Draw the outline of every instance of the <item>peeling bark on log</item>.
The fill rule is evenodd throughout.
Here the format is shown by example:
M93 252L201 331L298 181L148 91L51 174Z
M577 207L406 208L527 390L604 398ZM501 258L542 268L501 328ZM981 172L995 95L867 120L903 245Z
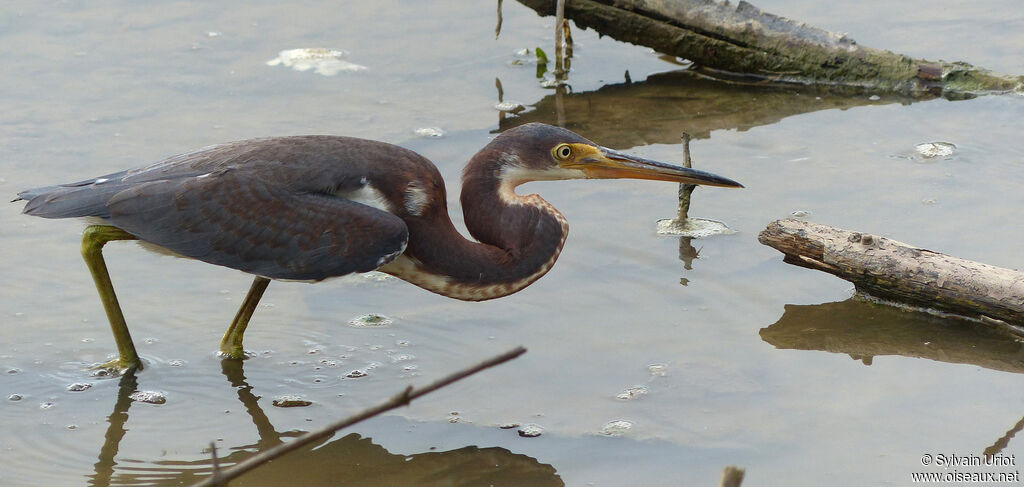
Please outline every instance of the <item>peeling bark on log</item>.
M763 11L745 1L735 3L719 0L567 0L565 15L582 28L590 28L621 41L650 47L660 52L688 59L718 77L791 83L860 87L873 90L911 94L940 93L952 99L987 92L1024 91L1024 77L1001 75L963 63L934 62L858 45L853 39ZM542 15L553 15L555 2L551 0L518 0Z
M870 296L968 317L1004 328L1018 335L1024 335L1024 272L1002 268L958 258L916 247L890 239L798 220L788 219L771 222L759 236L759 241L782 252L787 263L827 272L854 283L858 291Z

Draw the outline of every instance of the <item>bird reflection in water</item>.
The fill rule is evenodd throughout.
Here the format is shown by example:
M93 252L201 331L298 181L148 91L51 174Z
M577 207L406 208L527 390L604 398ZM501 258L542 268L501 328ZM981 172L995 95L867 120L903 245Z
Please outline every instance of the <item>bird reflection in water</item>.
M536 459L498 447L482 448L471 446L440 452L432 451L406 455L394 454L357 433L350 433L344 436L320 441L264 465L232 481L230 485L253 486L309 485L314 486L357 485L370 486L501 485L563 486L563 482L552 465L539 463ZM178 486L193 484L213 474L214 464L212 457L197 460L135 459L119 457L120 443L128 433L129 410L133 401L130 396L138 390L136 371L128 371L120 377L118 394L94 471L89 477L88 485L98 487L117 485ZM242 360L222 360L222 371L254 425L259 439L253 444L218 447L218 465L222 468L238 463L291 438L303 435L304 431L277 432L260 405L260 398L245 378Z

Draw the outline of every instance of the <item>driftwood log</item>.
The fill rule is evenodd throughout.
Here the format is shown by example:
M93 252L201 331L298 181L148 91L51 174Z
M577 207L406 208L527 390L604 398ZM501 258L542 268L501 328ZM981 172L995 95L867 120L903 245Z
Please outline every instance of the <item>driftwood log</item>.
M759 241L782 252L787 263L830 273L853 283L859 292L881 299L977 319L1001 327L1019 335L1024 335L1024 272L1002 268L954 257L913 246L886 238L793 219L771 222L759 236Z
M709 74L724 78L866 88L870 90L914 94L941 94L951 99L989 92L1024 91L1024 77L1001 75L960 62L927 61L860 45L847 36L827 31L763 11L745 1L731 2L720 0L566 0L565 16L583 28L590 28L621 41L650 47L660 52L690 60ZM556 1L552 0L518 0L542 15L554 15Z

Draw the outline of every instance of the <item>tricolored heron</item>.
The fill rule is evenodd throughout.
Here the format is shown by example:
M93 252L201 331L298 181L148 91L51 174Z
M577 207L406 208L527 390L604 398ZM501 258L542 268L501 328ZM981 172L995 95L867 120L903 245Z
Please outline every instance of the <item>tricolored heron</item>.
M114 334L120 357L105 365L122 370L141 366L113 288L101 252L104 244L113 240L138 240L159 250L235 269L257 276L219 346L222 356L243 359L242 335L270 279L316 281L357 272L382 271L444 296L475 302L515 294L551 269L565 242L569 226L563 216L539 195L517 195L515 187L528 181L594 178L631 178L739 188L740 183L713 174L636 157L600 146L568 130L534 122L501 133L471 159L463 171L461 200L466 227L476 242L457 232L447 212L445 185L437 167L415 152L382 142L338 136L301 136L254 139L214 146L175 156L148 166L77 182L22 191L17 200L28 200L23 213L46 218L85 217L94 223L83 231L82 254L92 274Z

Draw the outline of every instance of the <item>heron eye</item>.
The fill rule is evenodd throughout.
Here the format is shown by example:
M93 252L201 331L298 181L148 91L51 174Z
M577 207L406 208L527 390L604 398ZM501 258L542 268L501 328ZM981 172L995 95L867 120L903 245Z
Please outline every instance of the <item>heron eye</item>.
M572 148L567 144L561 144L555 148L554 152L557 158L562 159L568 159L572 154Z

